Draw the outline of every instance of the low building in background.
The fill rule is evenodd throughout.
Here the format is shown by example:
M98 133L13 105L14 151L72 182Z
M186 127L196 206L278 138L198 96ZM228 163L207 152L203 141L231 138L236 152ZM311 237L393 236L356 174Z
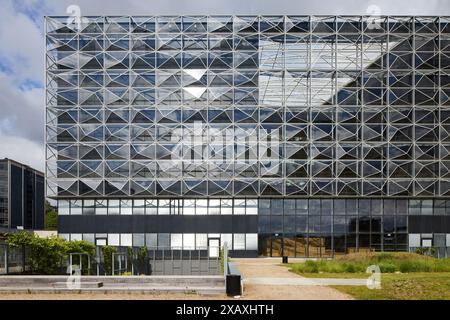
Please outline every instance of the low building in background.
M45 201L44 186L44 174L26 165L22 164L10 159L5 158L0 160L0 230L6 232L18 230L39 230L44 229L44 205Z

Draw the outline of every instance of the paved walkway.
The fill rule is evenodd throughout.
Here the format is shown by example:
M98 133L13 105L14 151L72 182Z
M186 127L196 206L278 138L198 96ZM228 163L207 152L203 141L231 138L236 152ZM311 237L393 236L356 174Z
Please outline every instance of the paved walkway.
M366 286L366 279L350 279L328 278L307 278L303 277L295 278L287 278L265 277L250 277L245 279L245 282L249 284L279 285L288 286L321 286L340 285L349 286L347 285L356 286Z
M243 276L244 280L244 294L243 299L253 299L308 300L348 300L353 298L332 288L325 286L328 282L321 280L302 277L289 271L287 267L281 266L281 258L257 258L253 259L232 259ZM355 285L361 285L360 282L366 280L356 279L327 279L329 282L345 280L356 280ZM290 262L296 262L296 260L290 258Z

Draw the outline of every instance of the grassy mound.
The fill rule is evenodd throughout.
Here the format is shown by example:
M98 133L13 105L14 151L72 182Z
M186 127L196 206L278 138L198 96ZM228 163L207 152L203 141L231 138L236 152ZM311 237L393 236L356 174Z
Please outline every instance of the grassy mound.
M338 257L333 260L308 260L303 263L291 264L291 271L299 273L362 273L366 272L367 267L373 265L377 265L380 269L382 273L389 273L400 272L404 273L413 272L450 272L450 259L438 259L413 253L397 252L369 252L367 253L354 253Z

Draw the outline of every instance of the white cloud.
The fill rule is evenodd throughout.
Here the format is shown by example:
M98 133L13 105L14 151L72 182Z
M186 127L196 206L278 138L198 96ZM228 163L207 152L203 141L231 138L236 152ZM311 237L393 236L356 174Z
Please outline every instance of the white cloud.
M60 15L65 13L67 6L73 4L79 5L83 15L143 15L166 14L295 14L299 15L316 14L346 14L355 15L366 14L369 5L379 5L382 14L421 15L444 15L450 13L450 2L446 0L399 0L395 1L389 0L318 0L314 1L308 0L226 0L153 0L149 1L135 0L123 1L119 0L106 2L98 0L47 0L48 6Z
M28 15L18 12L17 8L27 9L23 6L35 6L37 2L29 0L25 2L2 0L0 15L0 64L9 72L0 74L0 158L7 157L26 164L40 170L44 170L44 150L43 146L44 118L44 89L29 87L23 90L18 88L25 83L41 83L44 76L44 52L43 36L38 27Z
M44 41L42 32L29 16L16 10L12 1L6 0L2 2L0 13L0 56L2 59L0 63L5 64L7 68L11 70L10 81L18 85L28 79L37 82L43 83L44 76L43 72L44 68Z
M44 90L37 88L23 91L15 86L12 82L10 77L0 74L0 134L21 137L37 143L43 143L44 137L44 119L45 115L44 100ZM3 151L0 150L0 157Z
M0 139L1 151L0 158L9 158L24 164L41 171L44 171L45 165L45 155L44 148L42 144L38 144L29 140L25 138L3 135L0 134Z

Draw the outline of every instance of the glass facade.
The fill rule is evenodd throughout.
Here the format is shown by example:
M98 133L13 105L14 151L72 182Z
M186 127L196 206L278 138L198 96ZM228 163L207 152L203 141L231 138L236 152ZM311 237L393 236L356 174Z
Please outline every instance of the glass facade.
M257 215L257 225L237 220L232 225L251 225L252 233L259 233L259 253L272 255L325 256L357 250L408 250L408 212L422 216L431 211L446 215L445 197L450 196L450 17L277 16L160 16L88 17L78 24L65 17L46 17L47 118L46 122L47 196L71 201L61 205L62 215L70 209L70 215L150 215L146 211L164 215L247 215L248 203L240 199L255 199L251 215ZM224 234L235 234L231 225ZM244 243L237 236L236 243Z
M7 158L0 159L0 229L5 232L11 229L44 230L44 221L45 189L44 174L26 165Z
M0 226L5 228L9 227L9 200L8 202L9 196L9 167L7 161L0 161Z
M207 215L258 215L258 200L254 199L171 199L136 199L132 200L100 199L95 200L89 199L84 200L58 200L59 215L196 215L200 216Z
M298 256L323 257L359 251L408 251L408 200L392 199L350 199L284 199L260 200L259 223L260 253L266 255L279 256L283 255Z
M60 232L59 236L71 241L80 240L84 240L93 243L98 243L98 240L106 239L108 244L114 246L127 247L131 246L136 247L146 246L149 250L204 250L209 247L208 239L220 239L223 243L227 241L229 250L257 251L258 245L258 235L255 233L218 234L196 233L198 234L190 233L130 233L126 234L110 233L73 233L69 234Z

